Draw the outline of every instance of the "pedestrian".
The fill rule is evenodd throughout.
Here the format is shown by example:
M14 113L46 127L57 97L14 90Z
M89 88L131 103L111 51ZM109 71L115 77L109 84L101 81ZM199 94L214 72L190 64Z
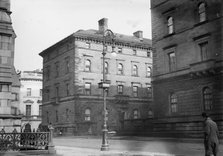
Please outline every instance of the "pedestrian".
M203 112L202 115L202 116L205 120L204 121L204 140L205 152L205 156L217 156L219 143L218 136L219 138L219 133L217 125L209 116L207 113Z

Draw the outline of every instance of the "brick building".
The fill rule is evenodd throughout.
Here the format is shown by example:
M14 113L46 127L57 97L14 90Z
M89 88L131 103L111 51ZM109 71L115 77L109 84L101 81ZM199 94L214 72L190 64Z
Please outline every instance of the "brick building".
M203 128L201 114L204 111L208 112L217 123L221 131L223 130L223 55L223 2L219 0L212 1L208 0L151 0L152 22L152 38L154 51L153 56L153 76L154 116L155 118L153 128L155 134L163 135L185 137L201 137Z
M74 33L43 51L40 54L43 58L43 124L47 124L52 123L57 133L61 131L65 134L90 134L97 135L101 133L103 118L103 103L102 90L98 88L98 84L102 79L102 65L103 33L108 27L106 17L99 21L99 30L80 30ZM110 80L110 86L107 92L108 129L119 131L122 129L124 119L133 119L144 118L151 114L151 73L152 61L151 40L143 38L143 31L136 31L133 36L129 36L121 34L115 34L114 40L106 39L106 49L107 53L105 57L105 69L107 80ZM111 57L111 51L116 51L117 57Z
M20 81L21 85L20 92L20 111L22 115L21 128L21 129L23 132L26 128L26 131L32 130L31 131L37 130L37 129L41 123L42 119L41 118L42 106L41 108L42 102L42 71L40 70L36 70L32 71L24 71L20 73Z
M15 73L14 62L14 47L16 35L13 29L10 14L11 16L10 5L10 1L8 0L0 0L0 129L4 129L5 131L10 132L15 128L20 132L21 118L19 111L19 95L20 85L19 78L16 72Z

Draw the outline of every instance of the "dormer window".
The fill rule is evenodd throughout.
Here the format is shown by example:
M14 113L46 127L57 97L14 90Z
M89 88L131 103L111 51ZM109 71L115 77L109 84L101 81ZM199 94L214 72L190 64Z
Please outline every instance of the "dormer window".
M167 20L168 24L167 22L168 30L168 34L173 34L174 30L173 25L173 17L169 17Z
M199 13L199 22L203 22L206 21L206 8L205 3L201 3L198 7Z

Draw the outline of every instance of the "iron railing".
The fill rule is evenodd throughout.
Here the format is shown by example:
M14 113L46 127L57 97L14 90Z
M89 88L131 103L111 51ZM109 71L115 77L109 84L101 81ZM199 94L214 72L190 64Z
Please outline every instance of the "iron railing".
M1 132L0 130L0 152L3 151L11 151L30 150L47 150L49 144L52 139L50 133L52 132L23 132L19 133L15 130L11 133L6 133L2 130Z

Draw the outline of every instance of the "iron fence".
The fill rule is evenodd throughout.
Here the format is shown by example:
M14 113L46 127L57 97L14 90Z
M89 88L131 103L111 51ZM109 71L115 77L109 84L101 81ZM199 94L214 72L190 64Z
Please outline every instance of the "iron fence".
M0 151L11 151L30 150L47 150L49 143L50 145L50 140L52 140L50 133L51 132L23 132L19 133L15 130L11 133L6 133L2 130L0 133Z

